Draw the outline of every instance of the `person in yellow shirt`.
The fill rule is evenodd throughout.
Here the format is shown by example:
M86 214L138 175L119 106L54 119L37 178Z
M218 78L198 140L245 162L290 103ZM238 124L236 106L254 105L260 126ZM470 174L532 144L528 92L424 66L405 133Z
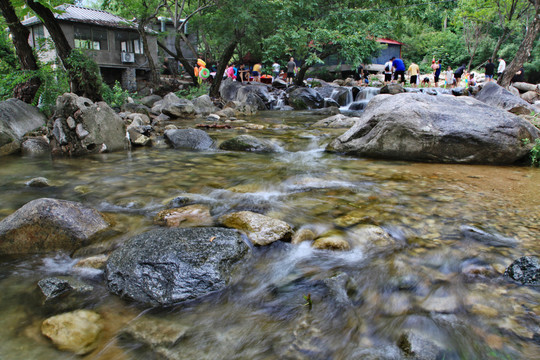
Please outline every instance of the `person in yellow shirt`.
M252 75L254 79L252 79L256 82L260 82L261 71L262 65L259 63L258 63L253 66L253 68Z
M412 62L408 69L408 72L410 76L410 80L411 86L416 88L417 86L418 76L420 72L419 67L417 64L413 63Z

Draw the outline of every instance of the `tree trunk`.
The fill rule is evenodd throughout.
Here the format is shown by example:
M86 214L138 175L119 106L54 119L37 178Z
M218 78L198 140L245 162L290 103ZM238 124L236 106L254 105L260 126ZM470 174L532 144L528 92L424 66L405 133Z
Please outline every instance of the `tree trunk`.
M296 79L295 84L299 86L303 86L303 81L306 73L309 68L309 64L308 66L304 61L304 64L301 66L299 71L298 71Z
M27 4L38 16L42 21L44 25L47 29L55 45L56 52L68 74L70 79L70 83L71 91L78 95L87 97L93 101L102 101L101 90L101 81L85 81L85 79L95 79L97 74L91 74L89 70L84 68L78 70L82 73L76 73L70 62L70 57L72 50L60 26L51 10L35 0L25 0Z
M30 32L26 27L22 25L15 12L10 0L0 0L0 11L6 21L10 31L20 65L22 70L27 70L34 71L38 70L38 66L36 58L31 47L28 42ZM41 80L36 76L35 76L22 84L18 84L14 91L14 97L31 104L41 84Z
M181 47L181 41L182 39L179 34L176 34L175 39L175 48L177 56L177 57L174 58L177 59L183 66L185 70L189 75L192 79L194 86L198 86L199 85L198 80L194 73L194 65L191 64L184 56Z
M534 20L530 25L520 46L513 60L503 73L503 74L498 80L498 84L504 87L508 87L509 86L514 75L523 65L529 57L535 41L540 29L540 0L535 0L535 6L536 10Z
M215 77L210 88L210 96L216 98L220 97L219 92L220 84L221 84L225 70L234 53L236 47L239 41L240 37L235 37L227 47L223 53L219 61L217 72Z
M502 45L506 40L510 32L510 30L506 28L504 28L503 33L498 39L498 40L494 49L491 57L494 63L497 59L497 55L499 50Z
M146 21L140 21L138 25L137 29L142 40L143 51L147 59L150 70L150 74L151 88L155 88L159 85L160 81L160 77L158 72L156 68L156 65L153 58L149 48L147 35L145 29Z

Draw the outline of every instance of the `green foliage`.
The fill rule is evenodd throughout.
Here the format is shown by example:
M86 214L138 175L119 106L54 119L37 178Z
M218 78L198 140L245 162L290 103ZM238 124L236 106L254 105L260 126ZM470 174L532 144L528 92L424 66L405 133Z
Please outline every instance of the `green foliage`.
M47 65L43 65L37 72L37 74L40 78L42 83L34 99L33 105L38 106L46 116L52 116L56 105L56 100L58 96L70 91L69 80L66 72L59 66L54 66L49 64Z
M314 67L313 70L307 72L306 76L309 78L314 78L323 80L327 82L332 82L335 78L335 76L329 71L327 67L320 66L322 67Z
M127 99L130 95L127 90L123 90L119 82L117 80L112 88L106 85L103 86L103 97L104 101L108 103L110 106L120 108L125 102L126 104Z
M67 61L71 68L68 73L70 79L78 84L82 94L93 94L95 88L102 89L103 87L102 80L99 68L95 61L94 61L80 49L73 49Z
M180 90L176 92L176 95L181 98L185 98L186 99L191 100L203 95L207 95L209 92L209 87L207 84L203 84L198 87L193 86L186 89Z
M533 146L530 151L531 166L533 166L540 167L540 138L536 138ZM530 144L530 140L528 139L522 139L522 140L525 145Z

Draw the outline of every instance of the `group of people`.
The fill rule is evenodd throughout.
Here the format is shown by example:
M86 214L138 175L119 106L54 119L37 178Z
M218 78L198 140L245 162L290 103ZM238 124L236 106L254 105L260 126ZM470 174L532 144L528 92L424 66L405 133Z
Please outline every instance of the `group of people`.
M262 63L255 63L252 68L244 64L240 64L238 68L235 63L231 63L227 68L225 72L225 77L241 82L247 82L252 81L257 82L261 82L262 70ZM297 65L292 56L286 67L287 72L285 73L281 68L280 64L276 61L272 64L272 81L279 78L287 82L287 84L292 84L297 71Z

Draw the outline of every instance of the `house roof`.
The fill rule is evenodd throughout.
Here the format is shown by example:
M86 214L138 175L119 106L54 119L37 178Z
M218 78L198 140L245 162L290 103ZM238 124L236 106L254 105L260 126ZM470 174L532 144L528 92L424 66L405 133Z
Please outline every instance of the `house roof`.
M59 20L67 21L90 24L112 27L119 28L131 28L135 29L135 25L129 21L121 17L102 10L97 10L69 4L64 4L55 8L61 11L60 13L54 13L55 18ZM41 20L35 16L23 21L22 24L26 26L41 23Z
M377 38L376 41L380 43L392 44L397 45L404 45L404 43L401 43L401 42L386 38Z

